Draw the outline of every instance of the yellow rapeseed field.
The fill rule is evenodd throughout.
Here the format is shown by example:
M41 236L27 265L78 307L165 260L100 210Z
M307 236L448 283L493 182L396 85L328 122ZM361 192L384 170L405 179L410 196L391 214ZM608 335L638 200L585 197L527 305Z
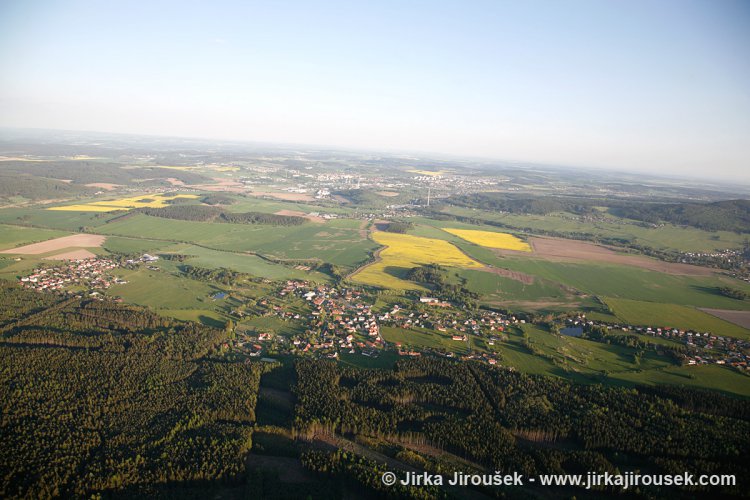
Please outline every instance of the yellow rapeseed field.
M48 210L65 211L78 211L105 212L135 208L141 208L145 207L156 208L161 208L167 205L168 201L178 198L198 198L198 195L184 194L176 195L144 195L105 201L55 207L48 208Z
M372 236L373 240L379 244L387 247L379 253L381 260L366 267L352 277L355 282L392 289L406 289L425 290L415 283L395 277L392 273L400 274L414 267L426 264L433 263L453 267L473 268L484 267L480 263L467 256L451 243L441 240L408 235L383 232L375 232Z
M444 175L445 171L441 170L437 171L424 170L412 169L413 170L408 170L408 172L428 176L440 176Z
M47 208L47 210L64 211L99 212L107 212L120 209L116 207L102 206L97 206L89 204L80 204L78 205L72 205L53 207Z
M489 231L442 228L445 231L472 243L482 246L492 248L531 252L531 248L529 244L513 235L506 233L493 232Z

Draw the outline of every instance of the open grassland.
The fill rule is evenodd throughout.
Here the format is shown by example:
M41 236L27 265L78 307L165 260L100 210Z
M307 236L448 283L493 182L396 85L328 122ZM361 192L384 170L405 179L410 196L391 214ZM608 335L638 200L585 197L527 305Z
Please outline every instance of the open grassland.
M20 246L42 241L48 240L66 235L67 233L60 231L25 227L6 225L0 224L0 250L9 250Z
M212 223L172 220L138 214L134 216L108 224L98 229L101 233L129 237L138 237L155 240L164 239L176 242L192 243L218 250L259 253L280 260L310 260L327 262L353 269L365 260L378 247L375 243L362 237L358 228L358 221L344 220L329 221L324 224L309 223L301 226L278 226Z
M552 334L534 325L524 325L522 331L510 330L508 339L493 346L498 353L499 364L527 373L557 376L585 383L597 382L621 386L670 384L717 390L736 395L750 396L750 377L733 369L716 365L700 366L679 366L651 351L641 356L638 363L634 362L635 348L604 344L583 339ZM522 343L521 331L527 336L532 351Z
M260 277L272 279L308 279L318 282L323 282L328 280L327 276L317 272L296 270L292 267L270 262L256 255L213 250L193 245L186 245L170 249L172 252L190 256L184 263L195 266L206 268L226 268Z
M115 286L108 291L108 295L116 295L121 297L127 302L151 307L157 310L162 309L215 310L216 308L211 296L215 293L224 289L212 284L173 275L165 270L159 271L153 271L142 267L134 271L126 270L118 270L117 274L122 276L129 283Z
M159 251L169 251L170 247L176 246L171 242L138 238L133 238L114 236L108 236L102 247L109 252L125 254L156 253Z
M694 330L700 332L709 332L718 335L750 339L750 330L713 316L693 308L679 305L604 297L603 299L615 315L620 320L629 324L686 329Z
M102 218L102 214L91 212L75 212L53 211L37 208L9 208L0 210L0 223L22 226L32 226L51 229L67 231L77 231L82 227L93 227L105 223L106 219Z
M717 365L702 365L698 366L670 366L662 369L620 373L610 378L609 383L620 385L626 383L645 385L660 385L664 384L686 386L714 390L729 394L750 397L750 377L735 370Z
M720 295L717 291L719 287L727 286L750 291L750 286L733 279L717 276L694 276L672 275L625 266L597 264L553 262L530 258L507 257L490 261L493 265L540 277L592 295L703 307L744 310L750 309L750 302L736 300ZM484 256L477 256L472 248L464 247L465 251L471 255L485 260Z
M531 248L529 244L515 236L507 233L494 232L490 231L442 228L445 231L477 245L492 248L512 250L518 251L531 252Z
M169 317L184 321L193 321L217 328L223 328L226 324L226 318L220 313L216 311L204 309L162 309L157 311L160 315Z
M342 365L356 368L375 369L392 369L397 360L400 358L397 353L390 351L381 351L378 357L369 357L358 353L356 354L350 354L346 352L342 352L339 360Z
M83 204L66 205L47 208L52 211L107 212L118 210L126 210L134 208L162 208L168 205L169 201L179 198L196 199L199 195L185 194L170 195L158 194L153 195L149 194L145 195L92 202Z
M453 341L451 332L440 332L433 330L417 328L405 329L393 327L382 327L381 334L386 341L395 344L400 344L405 350L409 348L436 348L445 350L447 352L453 352L457 354L466 354L469 350L469 345L467 341Z
M474 292L480 294L480 299L482 303L498 306L515 311L526 310L540 310L557 311L568 310L581 307L584 298L564 289L561 285L545 279L537 278L531 283L521 281L481 270L469 269L463 269L458 271L459 276L466 279L465 287Z
M376 232L371 236L375 242L386 247L380 251L379 256L380 260L367 266L352 276L353 281L360 283L386 288L399 289L423 289L414 283L402 279L403 275L410 269L421 265L433 263L448 267L469 268L482 268L482 264L464 254L455 246L443 240L417 237L412 235L381 232Z
M585 375L595 375L606 371L610 374L622 372L663 368L673 365L666 357L660 357L652 353L643 356L638 364L634 363L635 349L617 345L610 345L579 338L552 334L533 325L524 325L523 331L527 334L531 344L538 353L555 360L555 364L570 372Z
M594 222L583 220L573 214L528 215L502 214L496 212L460 207L446 207L443 211L447 213L497 222L506 225L510 228L527 228L532 231L540 230L575 233L586 233L601 236L627 239L635 243L663 250L673 249L679 251L703 252L726 248L741 248L747 235L726 231L707 231L694 228L682 227L666 224L657 228L645 227L634 221L607 215L611 221L598 221ZM438 221L426 222L434 225Z

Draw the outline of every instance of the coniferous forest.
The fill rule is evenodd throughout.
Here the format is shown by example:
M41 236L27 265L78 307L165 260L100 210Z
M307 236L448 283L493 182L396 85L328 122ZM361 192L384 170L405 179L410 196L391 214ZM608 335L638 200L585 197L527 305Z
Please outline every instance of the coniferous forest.
M426 357L398 361L391 370L349 368L330 361L298 358L281 363L233 362L219 355L229 331L160 317L142 308L99 299L43 295L5 285L0 302L2 437L0 496L30 498L150 495L154 496L199 495L219 491L231 497L293 498L302 491L246 464L249 456L281 454L305 469L311 482L304 487L315 498L336 498L353 489L376 497L381 494L420 499L463 494L433 487L384 487L378 477L385 470L409 470L448 474L454 471L516 471L523 474L639 471L643 473L709 473L736 474L741 483L718 491L741 496L750 461L750 403L717 394L677 388L636 389L575 384L558 378L527 375L483 364ZM256 417L259 396L264 390L287 391L294 405L260 408L261 413L276 415L260 423ZM701 490L675 490L652 487L631 492L648 497L693 495ZM490 497L519 496L520 490L477 487L475 492ZM266 444L274 435L287 445Z

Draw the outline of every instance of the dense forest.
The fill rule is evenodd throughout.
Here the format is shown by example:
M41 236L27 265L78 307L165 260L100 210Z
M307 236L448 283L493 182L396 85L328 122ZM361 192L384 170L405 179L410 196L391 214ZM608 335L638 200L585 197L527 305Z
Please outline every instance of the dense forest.
M0 199L7 199L15 197L20 197L32 200L40 200L57 199L64 197L91 194L95 193L96 189L71 184L57 180L37 178L27 175L9 175L0 170Z
M229 331L158 316L144 308L106 300L37 293L6 284L0 289L0 495L5 498L174 496L198 498L222 493L231 498L298 498L303 490L312 498L339 498L354 490L358 497L438 498L455 496L451 489L384 487L379 478L383 470L412 470L442 473L503 470L524 474L638 471L658 473L706 473L737 474L739 485L710 492L743 496L750 467L750 401L679 387L626 388L576 384L559 378L527 375L485 364L428 357L400 360L390 369L364 370L325 360L299 358L282 363L236 362L223 351ZM247 467L249 456L272 455L275 450L311 475L302 486L285 485L261 468ZM273 409L274 420L287 428L269 426L262 386L282 394L289 390L290 404ZM635 489L630 493L651 498L694 495L700 491L652 488ZM490 497L549 496L550 491L477 489ZM414 272L427 275L440 270L426 269ZM392 462L387 466L377 457L385 457Z
M473 193L475 194L459 195L448 198L444 202L457 206L473 208L479 208L487 210L517 214L528 214L545 215L555 212L569 212L579 214L587 214L594 213L593 206L604 204L603 200L598 200L582 198L544 197L514 197L501 193Z
M362 435L397 443L427 446L444 450L473 463L480 469L518 471L526 474L629 470L658 473L735 473L741 482L747 477L750 439L749 403L714 394L707 399L685 388L640 390L592 385L578 385L561 379L520 374L513 371L481 364L457 362L432 358L401 360L392 371L350 369L328 362L299 361L296 393L298 400L294 424L300 436L307 437L324 434ZM649 496L660 497L676 493L652 487L639 491ZM724 493L741 494L746 490L741 486L725 489Z
M0 289L0 400L2 405L0 425L0 497L48 498L55 496L87 497L93 492L106 492L137 486L147 493L153 485L208 480L235 481L245 472L242 458L252 445L251 434L261 366L213 361L211 353L218 349L226 334L221 330L165 319L143 309L104 301L42 295L6 286Z
M618 215L628 218L651 223L668 222L673 224L690 226L712 231L719 230L742 232L750 232L750 200L730 200L711 203L647 204L645 203L624 205L612 211Z
M537 197L518 197L500 193L473 193L475 194L452 196L443 202L457 206L517 214L547 215L556 212L566 212L582 215L595 215L599 213L593 207L604 206L614 215L650 224L669 223L677 225L689 226L711 231L723 230L741 232L748 232L750 225L750 200L731 200L708 203L687 202L683 203L659 203L618 199L609 199L549 196Z
M256 212L235 213L226 211L216 206L211 206L188 204L179 204L160 208L143 208L135 209L130 213L141 213L151 216L179 220L223 223L246 224L263 224L283 226L290 226L303 224L308 221L303 217L281 215Z

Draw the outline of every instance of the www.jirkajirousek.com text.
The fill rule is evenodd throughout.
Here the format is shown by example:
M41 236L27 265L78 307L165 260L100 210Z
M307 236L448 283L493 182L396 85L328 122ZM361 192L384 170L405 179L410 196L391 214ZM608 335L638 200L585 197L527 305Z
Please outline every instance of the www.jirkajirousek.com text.
M600 473L574 474L555 474L532 476L526 476L516 473L473 474L456 472L451 476L447 475L408 472L402 478L391 472L384 472L381 477L383 484L387 486L399 485L409 486L515 486L536 485L554 487L578 487L588 489L599 489L618 488L624 490L635 487L646 486L707 487L736 486L736 475L700 475L688 473L678 474L643 474L628 472L622 474Z

